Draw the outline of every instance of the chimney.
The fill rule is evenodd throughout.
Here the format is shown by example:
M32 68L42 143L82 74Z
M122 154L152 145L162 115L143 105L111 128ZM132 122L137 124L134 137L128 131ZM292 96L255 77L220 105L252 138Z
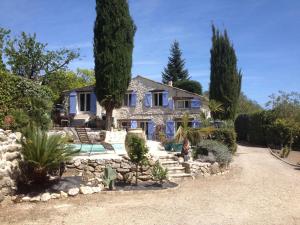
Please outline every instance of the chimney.
M173 87L173 81L169 81L168 84L168 86Z

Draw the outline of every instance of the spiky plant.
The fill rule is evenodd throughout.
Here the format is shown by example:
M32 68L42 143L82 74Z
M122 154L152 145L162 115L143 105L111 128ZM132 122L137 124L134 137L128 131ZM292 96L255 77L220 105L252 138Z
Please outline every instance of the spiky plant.
M210 100L209 102L209 106L208 104L211 114L212 118L215 120L216 118L216 116L215 118L216 114L224 112L224 109L223 104L215 100Z
M38 128L34 127L29 127L22 133L25 135L21 138L22 152L27 169L27 174L24 175L30 180L28 181L33 181L42 182L47 180L48 175L51 171L59 169L61 164L66 161L70 160L73 155L79 152L79 150L74 150L71 146L66 144L66 140L62 136L58 135L49 135L44 131Z

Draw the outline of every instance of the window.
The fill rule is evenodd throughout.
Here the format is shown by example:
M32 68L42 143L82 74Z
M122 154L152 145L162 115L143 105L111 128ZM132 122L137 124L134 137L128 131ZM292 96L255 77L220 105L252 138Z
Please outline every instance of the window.
M175 126L176 132L180 126L184 126L183 125L182 121L177 121L175 125ZM193 125L192 121L189 121L188 123L188 127L192 128L193 126Z
M191 101L189 100L178 100L176 103L176 107L179 109L184 109L191 108Z
M90 93L83 93L79 94L79 107L80 111L84 111L85 112L90 111L91 106L90 104L91 100L91 96Z
M155 92L153 95L153 102L154 104L152 105L157 106L163 106L163 93L161 92Z
M126 93L124 97L123 105L126 106L131 106L132 104L132 93Z

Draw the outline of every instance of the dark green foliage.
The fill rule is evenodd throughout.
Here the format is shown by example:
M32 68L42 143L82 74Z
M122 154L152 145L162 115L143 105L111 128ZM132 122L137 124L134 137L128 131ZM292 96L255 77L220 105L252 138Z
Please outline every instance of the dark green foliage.
M105 185L111 190L112 190L116 187L114 187L115 183L115 181L117 178L117 173L115 169L112 169L112 167L108 166L106 168L105 166L103 180Z
M232 160L232 155L229 150L227 146L217 141L213 140L202 140L197 146L193 154L194 154L194 156L201 154L208 155L209 152L212 152L220 166L225 167L223 166L228 166L229 164Z
M112 112L114 108L120 107L129 84L131 77L132 55L134 44L134 36L136 28L129 12L128 4L126 0L96 0L96 12L97 14L94 26L94 55L95 63L96 91L97 98L100 103L106 109L106 129L110 131L112 123Z
M220 142L226 145L229 149L232 154L234 154L235 153L237 149L236 138L236 134L234 130L235 129L225 128L219 128L221 129L216 129L212 134L212 139Z
M256 102L250 99L242 92L241 92L238 103L237 112L238 116L240 114L246 114L258 112L263 110L261 106Z
M211 68L210 83L209 94L210 98L218 102L222 103L224 110L223 112L215 112L214 118L219 119L226 120L231 119L235 119L241 87L242 76L241 71L238 71L237 66L237 58L233 46L228 37L225 29L224 34L220 33L213 25L212 28L213 34L212 38L211 59L210 58Z
M6 30L6 29L0 27L0 71L6 71L6 66L3 60L3 57L4 47L6 44L6 42L9 37L10 30Z
M163 168L160 164L159 161L156 161L152 169L152 176L154 180L159 182L160 184L164 183L162 182L167 179L168 171L168 169L167 168Z
M145 144L145 140L135 135L129 135L126 141L128 148L128 154L130 158L130 159L136 166L136 183L137 185L138 177L138 169L139 165L145 164L148 161L147 156L148 151L149 151Z
M26 113L29 118L29 121L45 129L49 126L50 120L50 113L52 105L52 94L51 90L47 86L43 86L36 82L19 76L15 76L7 73L8 72L0 72L0 126L4 125L3 124L4 117L8 115L16 116L15 122L20 122L19 124L15 124L11 129L20 128L25 124L26 120L24 115L20 115ZM23 119L20 117L24 117Z
M237 134L237 140L240 141L244 141L248 140L248 132L250 124L250 115L248 114L241 114L239 115L238 115L235 121L235 130Z
M169 81L175 82L183 80L188 80L190 79L189 75L188 70L184 68L185 66L185 61L182 57L182 53L179 46L179 42L175 40L171 47L169 60L167 66L162 73L162 82L167 85Z
M24 159L22 166L24 174L28 183L33 182L45 182L47 179L50 172L54 170L58 170L63 162L70 160L73 155L78 153L79 151L72 150L74 149L66 144L66 140L59 135L54 135L48 136L47 133L35 127L29 127L23 131L25 138L21 138L22 152Z
M36 41L36 34L32 35L22 32L20 37L8 41L5 50L5 55L7 59L7 64L10 65L11 72L16 75L22 76L31 79L38 79L40 76L58 71L59 70L66 69L66 66L73 60L80 55L75 51L67 49L53 50L46 50L47 44Z
M187 91L201 95L202 95L202 86L198 81L192 80L180 80L176 82L175 81L174 86Z

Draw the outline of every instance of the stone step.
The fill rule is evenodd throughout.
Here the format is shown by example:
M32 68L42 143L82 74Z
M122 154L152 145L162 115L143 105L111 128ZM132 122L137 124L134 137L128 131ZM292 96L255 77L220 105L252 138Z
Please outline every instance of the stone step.
M168 174L180 174L185 173L185 167L181 166L172 167L174 166L170 167L167 167L168 170Z
M178 161L170 160L167 161L163 160L164 161L160 161L160 162L163 167L168 167L166 168L171 167L179 166L179 162Z
M180 173L176 174L170 174L168 175L170 180L182 180L189 179L193 179L193 176L191 174L185 173Z
M162 160L172 160L177 161L178 157L173 155L167 155L163 156L160 156L159 159Z

